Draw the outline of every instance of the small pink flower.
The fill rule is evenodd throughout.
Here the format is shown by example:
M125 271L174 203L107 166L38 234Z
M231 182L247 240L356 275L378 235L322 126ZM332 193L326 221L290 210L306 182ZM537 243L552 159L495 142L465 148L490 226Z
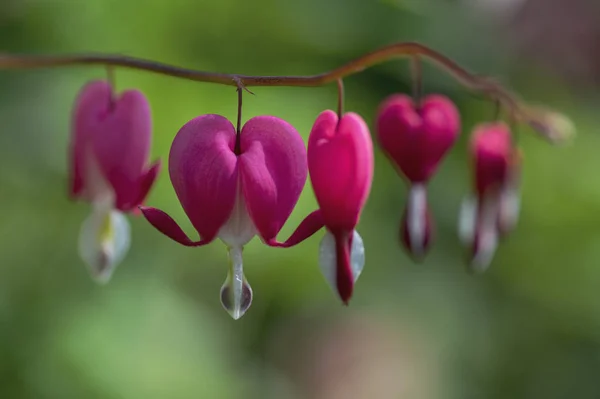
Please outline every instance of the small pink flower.
M519 194L518 190L520 173L520 153L514 149L510 131L507 125L501 122L496 122L478 125L475 129L471 141L471 154L474 170L474 194L466 198L463 202L459 219L459 233L464 244L470 247L472 255L471 266L474 271L480 272L486 270L489 266L497 247L500 235L508 233L515 225L518 217L519 207Z
M383 102L378 112L377 123L378 140L382 149L401 175L406 179L410 186L407 203L400 230L403 244L412 255L418 259L424 256L433 240L434 227L427 200L427 192L426 185L436 171L442 159L456 141L460 131L460 116L454 104L448 98L438 95L432 95L424 98L421 104L417 106L411 97L401 94L391 96Z
M342 301L347 304L352 295L354 284L364 267L364 248L362 240L355 228L359 221L362 209L368 197L372 181L374 164L372 142L367 125L360 116L354 113L345 113L340 120L337 114L329 109L319 115L311 131L308 144L308 166L312 184L319 207L322 220L327 230L320 246L320 266L330 285L336 289Z
M172 144L169 157L169 172L172 184L179 200L190 221L201 237L200 241L192 241L169 215L158 209L147 207L141 208L146 219L157 229L172 239L186 246L198 246L208 244L218 237L227 245L231 262L227 279L221 290L221 302L235 320L242 316L251 305L252 291L243 274L242 249L257 233L267 245L276 245L276 237L294 208L305 183L307 175L306 149L300 135L289 123L272 116L259 116L248 120L241 130L239 152L235 152L236 130L229 120L219 115L204 115L191 120L180 129Z
M151 142L151 116L149 103L143 94L136 90L129 90L116 97L110 84L104 81L94 81L83 87L76 100L73 116L70 149L70 198L87 201L93 205L93 214L83 223L79 244L81 256L87 263L94 278L101 282L107 282L116 266L124 257L129 247L130 239L129 225L123 214L136 210L147 195L155 180L160 168L160 160L148 168L147 163Z

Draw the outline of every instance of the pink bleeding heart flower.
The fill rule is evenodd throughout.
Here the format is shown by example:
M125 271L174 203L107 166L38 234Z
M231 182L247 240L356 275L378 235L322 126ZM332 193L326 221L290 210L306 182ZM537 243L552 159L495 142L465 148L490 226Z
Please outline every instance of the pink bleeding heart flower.
M518 188L520 172L520 154L513 146L510 130L506 124L501 122L496 122L478 125L474 130L470 147L472 162L474 169L474 193L463 200L459 220L459 234L464 244L471 249L471 269L476 272L486 271L498 246L499 236L513 228L517 221L519 209L519 197Z
M102 283L109 281L115 267L122 261L130 245L130 227L123 213L133 212L144 200L152 186L160 169L160 160L148 167L147 163L150 149L152 128L150 106L145 96L139 90L128 90L116 96L110 84L105 81L93 81L84 86L76 99L73 116L69 155L70 167L70 197L75 200L81 200L91 203L93 207L92 215L83 223L79 239L79 251L95 279Z
M374 166L372 141L367 125L359 115L349 112L339 118L335 112L327 110L319 115L311 131L308 144L308 166L313 189L320 208L318 216L311 216L325 225L327 231L320 245L319 263L322 271L330 285L336 290L343 302L347 304L352 295L354 285L363 269L365 259L363 240L355 230L371 187ZM317 224L314 219L312 223Z
M401 239L405 247L416 260L422 259L433 240L434 225L427 199L426 185L436 171L442 159L457 140L461 127L459 112L451 100L441 95L429 95L417 106L411 97L401 94L391 96L383 102L379 109L377 119L377 128L378 138L381 148L410 186L406 207L401 224Z
M240 318L252 304L252 290L243 273L242 251L244 247L257 233L266 244L275 245L276 236L285 223L296 204L306 181L307 173L306 149L299 134L290 124L281 119L271 116L257 116L247 121L240 132L239 153L236 152L236 130L230 121L223 116L211 114L200 116L186 123L178 132L172 144L169 157L169 174L176 194L188 218L201 237L200 241L192 241L169 215L155 208L141 207L143 214L154 227L170 238L186 246L198 246L208 244L218 237L228 248L231 262L227 279L221 289L221 303L234 319Z

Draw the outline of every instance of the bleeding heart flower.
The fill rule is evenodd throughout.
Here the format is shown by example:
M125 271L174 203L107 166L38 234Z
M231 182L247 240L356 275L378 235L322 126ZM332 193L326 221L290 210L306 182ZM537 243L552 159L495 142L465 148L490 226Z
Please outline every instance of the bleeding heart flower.
M355 229L358 223L362 209L368 197L372 181L374 164L372 143L367 125L360 116L354 113L346 113L339 119L337 114L329 109L319 115L311 131L308 144L308 167L315 195L320 208L318 217L314 215L312 217L325 225L327 232L320 244L320 253L319 260L322 271L330 285L335 288L343 302L347 304L352 295L354 285L364 266L364 248L362 239Z
M179 200L190 221L201 237L200 241L192 241L169 215L155 208L141 207L143 214L154 227L172 239L186 246L198 246L207 244L219 237L228 247L231 262L227 279L221 290L221 303L234 319L240 318L251 305L252 291L243 273L242 251L244 246L257 234L268 245L277 245L275 239L294 208L306 181L307 173L306 149L300 135L289 123L272 116L257 116L247 121L240 133L239 153L236 153L236 130L229 120L219 115L204 115L191 120L179 130L172 144L169 157L169 172L172 184Z
M489 266L497 247L500 234L504 234L514 227L518 218L519 206L520 153L513 147L510 130L507 125L501 122L482 124L475 128L471 141L471 155L474 168L474 194L467 197L463 201L459 218L459 234L463 243L471 248L471 267L473 271L480 272L485 271Z
M73 116L70 149L70 197L91 203L93 207L92 215L83 223L79 240L79 252L89 267L93 277L100 282L108 282L115 268L128 251L130 240L129 224L123 213L134 211L147 195L155 180L160 168L160 161L155 162L149 169L147 165L151 142L151 116L149 102L139 90L129 90L116 97L110 84L104 81L93 81L83 87L76 100Z
M442 95L429 95L418 106L408 95L398 94L391 96L383 102L379 110L377 120L377 133L381 148L400 173L407 180L410 187L406 206L400 229L402 242L407 250L418 260L424 256L433 240L434 226L427 200L427 184L435 172L444 156L456 141L460 131L460 116L453 102Z

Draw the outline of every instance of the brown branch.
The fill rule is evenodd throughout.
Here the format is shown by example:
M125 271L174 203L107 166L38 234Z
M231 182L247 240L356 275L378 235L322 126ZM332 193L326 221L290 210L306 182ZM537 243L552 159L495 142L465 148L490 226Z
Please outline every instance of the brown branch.
M338 81L380 63L399 57L413 57L426 58L435 63L468 89L481 92L500 104L518 121L528 124L550 141L561 141L568 136L567 128L571 129L572 125L566 117L540 108L534 108L525 104L514 94L493 80L471 73L449 58L427 46L414 42L399 42L379 49L352 60L333 70L316 75L298 76L255 76L209 72L183 68L153 61L120 55L102 54L50 55L30 55L0 54L0 69L19 69L42 68L79 65L100 65L108 67L121 67L135 69L196 81L221 84L239 87L260 86L301 86L308 87L319 86Z

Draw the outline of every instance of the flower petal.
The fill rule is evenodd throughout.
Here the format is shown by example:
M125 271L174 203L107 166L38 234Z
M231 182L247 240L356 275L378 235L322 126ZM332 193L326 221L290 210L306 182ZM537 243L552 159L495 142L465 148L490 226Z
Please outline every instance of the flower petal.
M432 242L433 226L433 220L427 202L427 194L426 187L422 184L418 183L412 185L409 191L409 196L402 222L401 237L405 247L416 261L421 261L426 254Z
M249 120L243 127L241 134L241 153L239 160L242 187L249 213L263 240L267 242L275 238L285 223L296 204L306 182L307 170L306 150L302 138L293 126L281 119L271 116L258 116Z
M155 228L168 237L177 242L183 245L191 247L204 245L209 243L211 240L192 241L179 226L176 221L163 211L156 208L148 207L139 207L144 216Z
M377 135L382 149L403 175L413 182L423 182L429 180L437 168L443 157L458 138L461 126L459 113L452 101L442 95L431 95L424 98L420 105L416 105L410 96L403 94L394 94L384 101L379 109L377 120Z
M267 245L275 247L283 247L285 248L294 246L307 239L313 235L324 226L322 214L320 210L316 210L309 214L300 224L288 239L284 243L278 242L274 239L266 242Z
M134 211L138 209L137 206L141 205L145 200L159 173L162 167L161 161L158 160L143 174L138 184L138 195L136 199L133 204L125 204L125 209L131 209L131 207L135 206ZM117 208L119 208L119 204L117 202Z
M353 230L358 222L362 208L367 199L371 185L374 167L372 142L367 125L360 116L354 113L346 113L339 121L336 113L330 110L326 110L319 115L311 131L308 146L308 164L312 185L326 225L333 230Z
M220 229L230 217L236 197L238 182L237 158L234 153L235 137L235 129L229 120L219 115L210 115L200 116L186 123L179 131L172 144L169 157L169 172L172 184L184 210L193 225L204 241L210 242L214 239Z
M510 165L515 153L512 144L511 134L508 126L502 122L479 124L473 131L470 144L475 171L475 187L479 196L487 195L490 190L500 190L510 176Z
M471 271L475 273L481 273L487 270L493 258L497 248L499 239L499 232L497 226L499 211L499 198L492 196L488 196L480 202L480 208L477 213L477 217L475 235L472 245L472 258L469 266Z
M354 229L351 235L348 234L335 236L328 230L321 241L319 249L319 265L324 276L329 284L338 294L343 302L347 304L352 295L354 285L363 270L365 260L364 245L361 237Z
M81 90L76 99L72 119L71 135L69 147L69 162L70 198L75 199L83 199L91 202L96 201L101 197L114 196L114 191L104 175L93 148L93 136L96 132L97 125L96 118L108 105L111 93L107 83L100 81L95 81L88 84Z
M248 243L256 234L256 228L248 212L245 201L240 189L238 187L238 190L232 212L228 220L220 229L217 236L229 247L241 247Z
M118 98L114 98L113 90L107 81L94 81L83 88L75 109L74 120L75 136L86 135L97 161L102 174L115 190L117 204L130 204L129 209L119 206L124 210L128 210L134 207L134 202L138 195L138 183L143 171L150 149L152 124L149 104L145 96L138 90L129 90L122 93Z
M221 303L224 308L231 316L235 321L244 315L251 305L253 296L253 292L251 287L245 277L243 270L242 247L229 247L229 253L230 265L226 280L222 286L220 294Z
M99 283L107 283L110 279L115 268L124 258L130 246L130 229L129 224L126 218L122 213L108 209L104 207L95 207L93 213L83 222L80 233L79 240L79 251L80 255L88 267L93 278Z
M458 235L460 240L464 246L472 246L475 238L475 234L477 219L478 206L478 201L476 197L472 195L469 195L462 200L458 220Z

